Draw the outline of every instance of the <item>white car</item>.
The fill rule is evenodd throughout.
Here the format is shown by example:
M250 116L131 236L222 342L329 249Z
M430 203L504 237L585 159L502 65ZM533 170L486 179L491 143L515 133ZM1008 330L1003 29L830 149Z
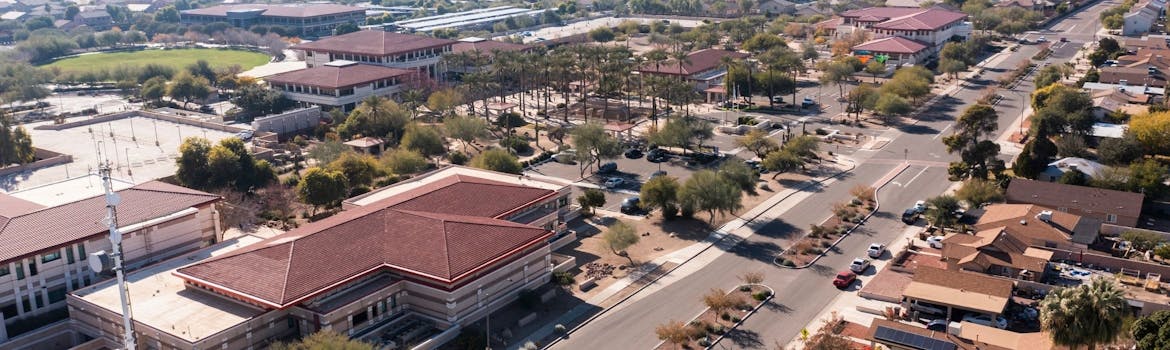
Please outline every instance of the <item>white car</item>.
M1047 38L1044 36L1040 36L1037 40L1038 44L1039 43L1047 42Z
M885 246L879 243L871 243L867 251L867 255L871 258L877 259L881 257L885 251Z
M914 209L920 213L921 213L925 212L926 208L926 203L924 200L920 200L915 203L914 208Z
M929 247L938 249L942 249L943 247L943 243L944 237L940 236L931 236L926 239L926 241Z
M990 315L982 314L969 314L963 317L962 321L969 322L986 326L999 328L1000 329L1006 329L1008 325L1008 321L1003 316L995 316L994 321Z
M605 181L603 185L606 188L615 188L620 186L624 184L624 180L620 178L614 177L615 178L610 178Z
M861 258L855 258L850 265L849 268L852 271L859 274L867 270L870 265L870 260L865 259Z

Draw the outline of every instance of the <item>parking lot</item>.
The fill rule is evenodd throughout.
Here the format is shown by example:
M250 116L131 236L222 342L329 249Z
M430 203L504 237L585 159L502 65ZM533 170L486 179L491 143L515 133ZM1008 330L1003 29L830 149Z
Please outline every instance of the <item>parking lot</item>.
M651 177L657 171L665 171L668 176L678 178L680 182L685 182L693 172L706 167L716 167L720 163L714 162L704 165L688 166L685 159L678 155L674 155L661 162L652 162L647 160L645 156L632 159L622 156L616 159L604 161L602 163L613 162L617 164L617 170L611 173L603 174L595 174L598 164L586 170L582 179L581 174L581 163L567 164L550 161L537 166L528 171L532 173L559 178L574 183L574 198L579 195L583 188L601 188L606 196L606 204L599 209L615 212L619 211L621 202L629 197L638 195L641 189L641 185ZM618 178L622 179L622 184L613 188L605 188L604 183L611 178Z

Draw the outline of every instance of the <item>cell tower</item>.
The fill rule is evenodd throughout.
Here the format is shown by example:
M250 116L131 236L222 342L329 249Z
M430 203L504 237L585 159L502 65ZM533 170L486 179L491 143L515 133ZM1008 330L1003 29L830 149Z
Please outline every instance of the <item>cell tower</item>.
M107 264L108 259L91 259L91 269L101 272L107 271L111 269L115 272L121 305L124 330L123 345L125 350L136 350L136 342L132 321L131 307L123 267L122 235L118 228L116 207L121 201L120 197L114 192L111 175L112 170L108 161L104 161L99 166L99 173L102 178L106 201L107 215L105 221L109 229L109 239L111 243L113 252L109 254L113 261L112 267ZM98 252L93 255L104 255L104 252Z

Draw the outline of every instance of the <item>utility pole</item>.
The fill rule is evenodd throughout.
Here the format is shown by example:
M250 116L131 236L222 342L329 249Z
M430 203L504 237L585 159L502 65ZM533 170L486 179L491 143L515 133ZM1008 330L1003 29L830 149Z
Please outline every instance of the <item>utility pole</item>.
M123 267L122 244L122 235L118 229L116 207L120 202L120 197L114 192L111 177L111 169L108 161L99 165L99 173L102 178L105 192L107 213L106 221L110 235L109 239L112 246L113 269L116 274L117 284L121 305L124 331L123 340L123 346L125 350L136 350L136 342L132 322L131 309Z

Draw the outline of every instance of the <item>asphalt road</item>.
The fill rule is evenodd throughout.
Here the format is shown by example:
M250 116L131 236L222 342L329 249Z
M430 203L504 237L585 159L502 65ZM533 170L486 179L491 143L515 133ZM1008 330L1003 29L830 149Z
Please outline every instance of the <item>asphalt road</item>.
M916 201L942 192L953 184L947 179L946 164L957 158L947 154L939 139L948 133L956 116L985 93L984 88L994 85L1000 75L1007 74L1022 61L1028 59L1039 50L1034 45L1026 45L1005 59L987 68L981 77L919 116L919 122L886 132L894 141L877 151L859 150L852 155L860 163L853 171L830 185L810 189L815 194L784 212L769 212L751 225L755 233L693 273L667 286L619 307L571 334L569 338L556 344L553 348L566 349L650 348L659 342L654 333L655 326L670 320L687 320L703 308L700 297L712 288L730 289L738 283L737 275L747 271L765 272L765 282L778 292L772 303L747 320L740 330L719 344L719 348L772 348L777 342L785 344L843 293L855 291L860 287L856 284L848 291L837 291L830 283L832 276L856 256L861 256L870 242L889 243L900 236L906 227L899 219L900 213ZM772 264L772 258L811 224L818 224L828 216L831 204L850 199L849 189L858 184L872 185L905 160L910 160L911 166L903 171L879 191L881 209L858 232L846 239L811 268L800 270L781 269ZM1028 34L1033 38L1043 35L1054 41L1062 35L1072 42L1057 46L1049 62L1065 62L1083 43L1094 39L1098 14L1116 2L1102 2L1053 24L1049 30ZM1033 87L1029 81L1017 87L1019 93L1000 91L1005 99L996 106L1000 114L998 134L1015 131L1013 124Z

